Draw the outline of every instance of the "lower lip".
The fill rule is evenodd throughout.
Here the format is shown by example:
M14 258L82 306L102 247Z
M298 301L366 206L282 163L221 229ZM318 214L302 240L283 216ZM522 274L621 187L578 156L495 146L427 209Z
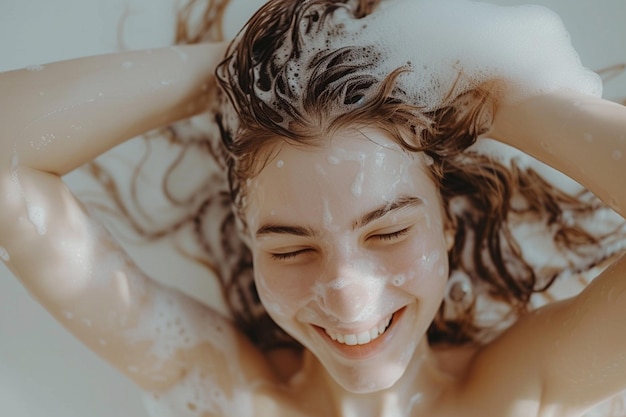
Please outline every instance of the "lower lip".
M361 360L369 358L380 352L388 340L392 337L406 307L403 308L394 313L392 317L391 323L384 333L369 343L361 345L348 345L332 340L328 335L323 328L314 326L318 332L331 346L334 350L347 359L356 360Z

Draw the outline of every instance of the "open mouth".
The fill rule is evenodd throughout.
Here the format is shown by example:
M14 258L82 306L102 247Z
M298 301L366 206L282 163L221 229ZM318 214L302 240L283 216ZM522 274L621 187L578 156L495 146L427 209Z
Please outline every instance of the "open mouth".
M340 353L348 358L357 359L363 359L377 352L391 335L392 331L395 327L406 307L401 308L390 316L380 321L377 325L366 331L356 334L343 333L315 326L319 333Z
M378 325L367 331L362 332L358 334L343 334L328 329L324 329L325 332L333 341L350 346L367 344L376 339L380 336L387 330L391 323L393 315L390 315L386 320L381 321Z

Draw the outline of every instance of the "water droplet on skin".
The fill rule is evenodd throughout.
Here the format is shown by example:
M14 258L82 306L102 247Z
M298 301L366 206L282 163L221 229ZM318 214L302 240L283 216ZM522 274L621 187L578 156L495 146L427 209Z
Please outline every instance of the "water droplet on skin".
M71 320L74 318L74 314L68 311L66 311L63 313L66 319Z
M180 47L174 46L170 48L175 52L176 52L179 57L181 61L185 62L188 61L188 56Z
M276 165L279 169L284 167L284 161L282 160L278 160Z
M361 195L362 193L362 187L364 179L365 174L363 170L360 170L357 175L351 187L351 191L353 195L357 197Z
M395 275L397 276L393 277L392 282L393 285L398 287L403 285L405 283L406 279L407 278L403 275Z
M19 159L16 154L14 154L11 159L11 170L14 171L18 168L19 163Z
M619 150L614 150L612 153L612 158L617 161L621 160L623 157L623 153Z
M8 252L5 248L0 246L0 260L1 258L4 262L8 262L10 261L10 257Z
M551 146L546 142L542 142L541 144L541 148L546 152L549 154L553 154L553 152Z
M54 134L47 134L49 135L44 135L40 137L39 141L30 141L30 146L34 149L40 151L45 149L56 137Z
M31 222L35 227L38 234L41 235L45 235L47 230L45 223L45 218L46 214L43 208L36 206L28 205L27 207L28 217Z
M382 167L384 165L384 161L386 156L383 152L377 152L376 155L375 163L378 167Z

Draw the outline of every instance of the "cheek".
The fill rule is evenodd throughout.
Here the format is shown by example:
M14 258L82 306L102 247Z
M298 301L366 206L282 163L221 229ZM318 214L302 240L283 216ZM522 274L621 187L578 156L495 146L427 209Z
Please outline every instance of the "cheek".
M312 299L314 295L312 286L306 282L306 274L300 272L299 274L290 274L287 268L274 268L262 262L255 263L255 282L259 296L264 306L270 315L292 316Z
M445 286L448 274L448 256L444 236L440 233L426 233L421 235L412 243L394 255L391 263L394 267L391 276L391 284L413 294L437 291Z

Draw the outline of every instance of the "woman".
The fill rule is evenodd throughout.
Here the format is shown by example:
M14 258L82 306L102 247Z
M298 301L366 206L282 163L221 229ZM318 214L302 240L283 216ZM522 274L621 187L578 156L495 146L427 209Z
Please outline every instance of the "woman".
M221 87L231 99L235 112L226 103L218 121L222 131L232 196L241 231L254 259L255 282L263 304L276 322L306 348L301 358L264 355L229 322L207 308L147 278L67 191L59 177L127 138L186 117L201 109L214 82L212 74L224 51L224 44L209 44L84 59L45 66L43 71L6 73L0 82L14 106L2 115L0 246L4 261L43 305L82 341L151 394L153 415L426 415L453 416L580 415L586 408L626 388L623 326L624 260L617 260L579 296L523 316L515 325L484 347L430 345L426 333L433 319L441 319L432 334L459 335L462 342L477 335L471 325L440 317L450 266L466 265L470 277L479 271L497 296L522 309L537 279L521 261L513 240L501 235L501 225L478 239L466 235L492 229L475 226L449 192L464 189L456 183L481 157L466 160L464 151L482 133L521 149L580 181L623 216L626 196L614 179L622 177L626 111L624 107L572 91L558 89L521 96L510 88L516 80L466 74L474 88L439 77L434 108L418 107L402 84L403 66L381 72L335 44L307 55L294 46L307 44L309 33L332 33L377 12L378 3L270 2L249 24L218 69ZM310 58L325 63L313 77L294 76ZM475 174L497 188L503 171L495 164L492 175ZM496 201L484 206L495 210L510 203L495 192ZM477 258L465 261L466 241ZM492 245L497 247L482 251L474 243ZM497 260L509 251L509 261ZM505 213L494 211L505 223Z

